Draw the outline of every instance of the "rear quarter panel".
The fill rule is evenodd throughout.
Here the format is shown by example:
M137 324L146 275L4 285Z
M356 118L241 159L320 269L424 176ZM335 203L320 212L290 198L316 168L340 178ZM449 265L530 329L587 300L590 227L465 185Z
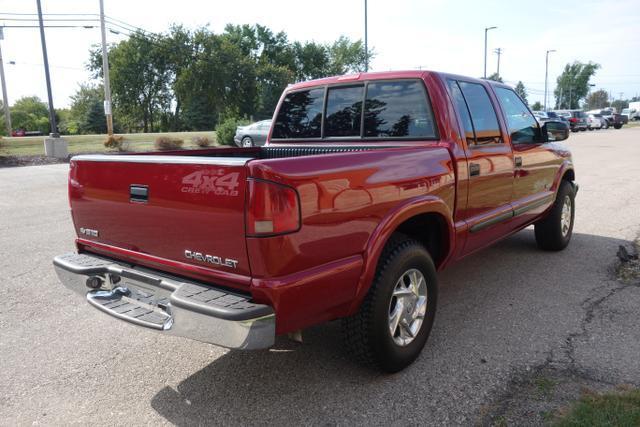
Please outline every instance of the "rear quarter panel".
M453 213L455 194L455 178L451 156L446 148L417 143L412 147L383 148L357 152L255 161L249 162L250 176L282 183L296 189L300 197L302 227L298 232L269 238L247 238L247 247L252 276L252 293L256 300L270 303L281 313L287 313L286 324L278 324L279 332L302 328L313 319L313 323L345 314L355 297L364 266L363 257L369 241L380 224L398 205L430 196L439 200ZM292 288L300 286L299 292Z

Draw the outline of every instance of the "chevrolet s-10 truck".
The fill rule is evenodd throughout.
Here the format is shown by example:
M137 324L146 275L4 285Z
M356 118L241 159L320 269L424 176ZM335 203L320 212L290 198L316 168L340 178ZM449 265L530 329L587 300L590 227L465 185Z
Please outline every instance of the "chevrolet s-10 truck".
M570 133L565 123L549 121L540 126L527 106L509 86L495 82L430 71L401 71L333 77L290 85L284 92L277 107L266 147L222 148L138 154L78 155L71 159L68 189L78 251L56 257L53 262L60 280L98 310L135 325L234 349L260 349L272 346L277 335L295 334L315 324L340 319L347 348L360 360L388 372L399 371L415 360L425 345L434 321L438 296L437 271L533 223L538 247L553 252L567 247L572 234L577 187L570 151L561 143Z

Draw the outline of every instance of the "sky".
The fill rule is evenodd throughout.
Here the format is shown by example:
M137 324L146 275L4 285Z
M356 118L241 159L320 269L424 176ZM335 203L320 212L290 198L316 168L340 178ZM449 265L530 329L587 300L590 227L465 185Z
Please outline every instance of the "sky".
M591 82L612 94L615 99L640 95L640 0L619 0L613 3L589 0L546 2L487 0L480 1L408 0L368 0L368 42L376 53L369 69L376 71L423 68L477 77L482 76L484 60L484 27L498 26L488 34L487 75L496 71L497 59L494 49L502 48L500 74L506 82L513 85L520 79L527 89L529 102L542 101L544 92L545 52L551 49L557 50L549 55L549 95L551 100L556 79L566 64L575 61L592 61L602 65ZM290 40L331 42L343 35L356 39L364 38L364 0L281 1L249 0L218 1L210 0L105 0L105 15L152 32L164 32L173 22L191 28L206 26L220 33L226 24L260 24L287 33ZM79 84L91 80L85 68L90 47L101 42L98 22L88 22L96 28L46 28L46 36L55 108L68 107ZM39 33L38 28L7 28L11 25L34 25L38 22L0 20L0 25L4 25L4 40L0 41L10 104L20 97L35 95L46 101L46 89ZM98 14L99 0L41 0L44 14ZM36 0L0 0L0 17L31 18L23 15L8 16L7 13L36 13ZM127 36L108 32L108 42L117 42ZM51 21L47 25L65 24Z

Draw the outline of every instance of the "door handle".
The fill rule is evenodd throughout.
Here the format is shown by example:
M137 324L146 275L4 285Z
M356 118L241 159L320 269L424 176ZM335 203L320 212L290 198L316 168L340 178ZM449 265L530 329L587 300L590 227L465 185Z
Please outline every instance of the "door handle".
M477 176L481 175L480 174L480 165L476 163L470 163L469 166L469 173L470 177Z
M137 203L148 203L148 186L142 185L130 185L130 201Z
M522 161L522 157L518 156L517 155L514 159L515 167L521 167L523 163Z

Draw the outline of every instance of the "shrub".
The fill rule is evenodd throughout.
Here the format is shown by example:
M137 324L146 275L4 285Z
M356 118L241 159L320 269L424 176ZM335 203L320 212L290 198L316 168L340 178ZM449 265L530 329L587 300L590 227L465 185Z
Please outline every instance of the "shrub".
M208 147L211 145L211 140L206 136L194 136L196 137L192 137L191 141L196 145L203 148Z
M247 120L239 119L232 117L226 119L220 123L216 127L216 139L219 144L228 145L234 145L233 137L234 137L236 130L238 126L244 125L249 123Z
M166 136L161 136L156 138L155 143L155 148L162 151L182 149L181 148L184 142L182 139Z
M113 149L117 149L118 151L122 151L123 149L124 138L123 136L113 135L109 135L105 141L104 142L104 146L107 148Z

